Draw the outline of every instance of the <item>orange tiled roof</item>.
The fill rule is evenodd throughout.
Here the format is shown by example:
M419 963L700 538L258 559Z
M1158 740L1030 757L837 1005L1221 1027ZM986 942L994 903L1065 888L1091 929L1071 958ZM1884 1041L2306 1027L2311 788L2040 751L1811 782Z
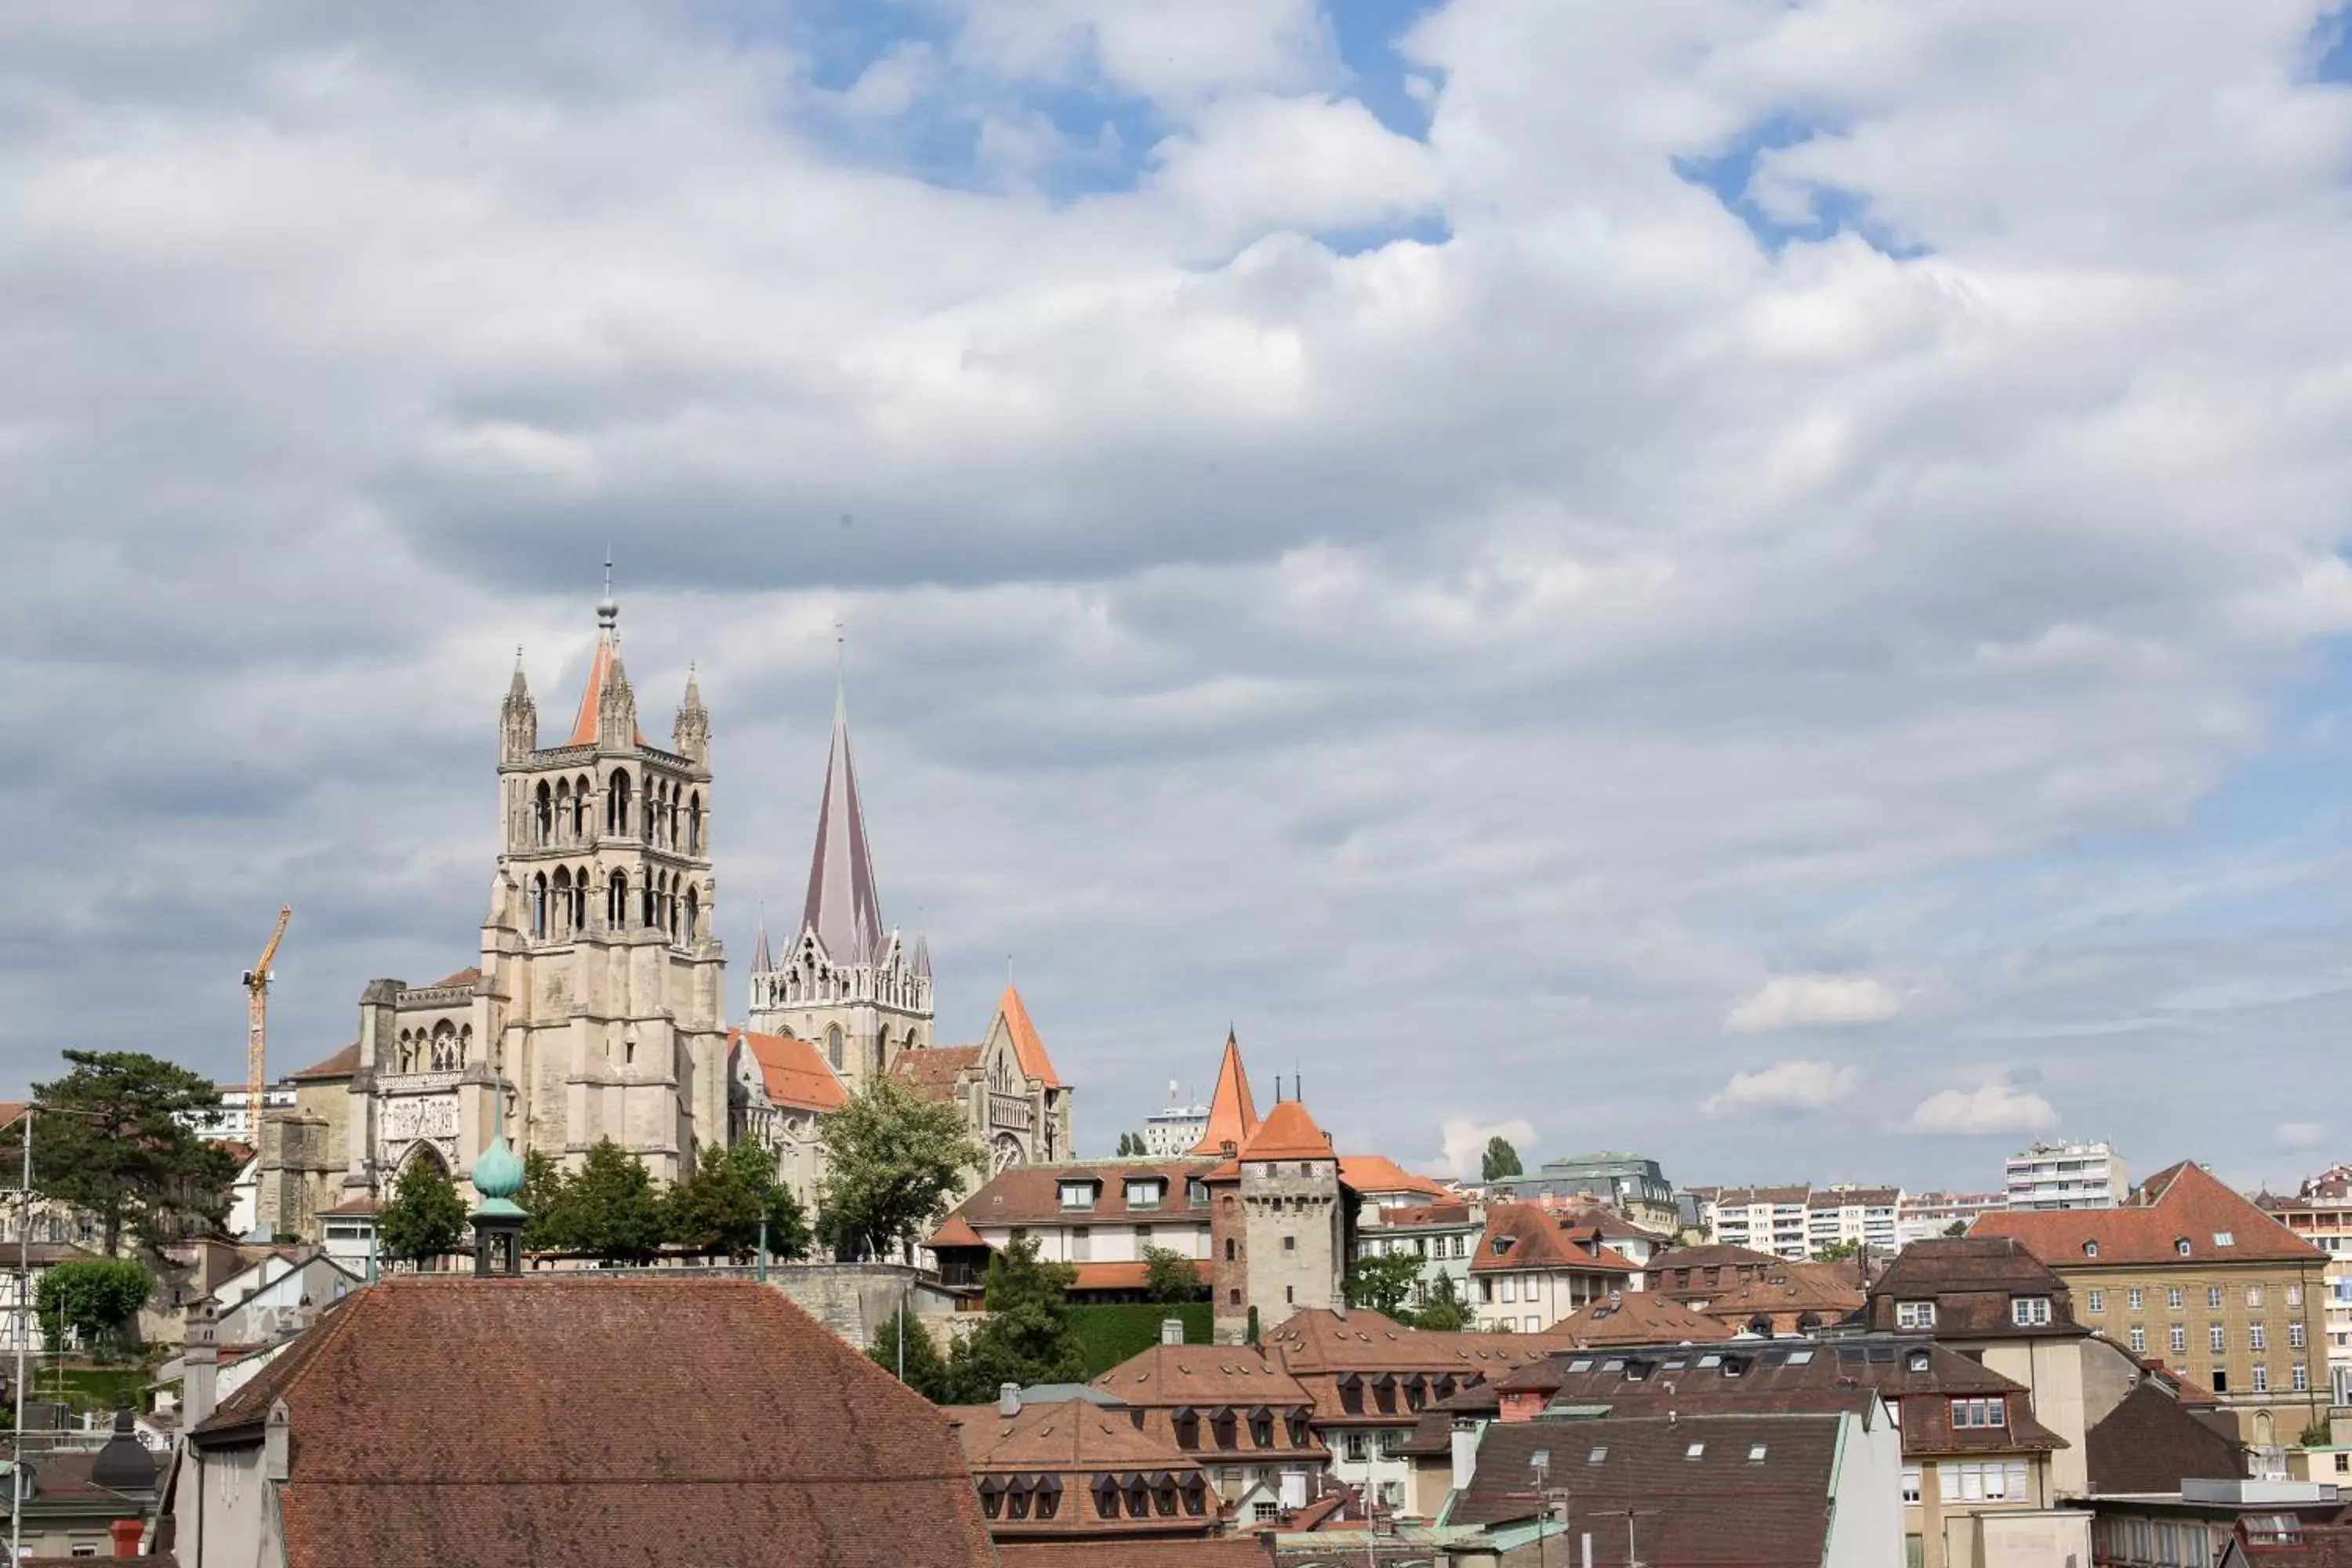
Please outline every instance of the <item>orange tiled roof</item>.
M1203 1136L1191 1152L1213 1156L1223 1152L1228 1143L1237 1150L1256 1131L1259 1122L1235 1039L1229 1031Z
M1009 984L1000 998L999 1014L1005 1025L1024 1074L1047 1088L1057 1089L1063 1087L1016 990Z
M355 1073L358 1068L360 1052L359 1042L354 1041L320 1062L287 1076L295 1080L347 1078Z
M730 1047L740 1042L760 1066L763 1089L772 1103L820 1111L835 1110L846 1102L847 1091L812 1043L790 1036L763 1034L739 1028L729 1032Z
M1148 1262L1075 1263L1076 1277L1072 1288L1085 1290L1142 1289L1148 1285ZM1196 1278L1199 1272L1198 1261L1187 1259L1193 1264Z
M932 1248L984 1247L986 1243L960 1215L950 1215L926 1240L925 1245Z
M1307 1390L1261 1347L1194 1344L1178 1345L1154 1344L1095 1378L1092 1386L1122 1398L1129 1406L1211 1406L1229 1405L1295 1407L1311 1402Z
M1730 1325L1653 1292L1625 1292L1618 1300L1593 1301L1546 1331L1548 1335L1564 1338L1579 1347L1726 1341L1736 1331Z
M1486 1226L1469 1267L1472 1272L1494 1272L1537 1268L1573 1268L1633 1274L1643 1270L1607 1246L1599 1246L1591 1253L1570 1241L1553 1215L1534 1203L1517 1202L1489 1205ZM1507 1240L1507 1247L1499 1248L1497 1244Z
M1251 1160L1334 1158L1330 1137L1319 1128L1300 1100L1288 1100L1278 1102L1239 1152L1243 1158Z
M1360 1193L1411 1192L1436 1198L1450 1199L1455 1195L1451 1189L1431 1178L1407 1172L1385 1155L1360 1154L1340 1157L1339 1171L1342 1181Z
M455 987L470 987L481 979L482 972L478 966L469 966L436 981L424 989L436 989Z
M2050 1211L1996 1210L1977 1216L1969 1235L2014 1237L2044 1263L2059 1269L2115 1265L2210 1265L2238 1262L2321 1261L2324 1254L2195 1163L2181 1163L2151 1175L2134 1195L2141 1201L2116 1208Z

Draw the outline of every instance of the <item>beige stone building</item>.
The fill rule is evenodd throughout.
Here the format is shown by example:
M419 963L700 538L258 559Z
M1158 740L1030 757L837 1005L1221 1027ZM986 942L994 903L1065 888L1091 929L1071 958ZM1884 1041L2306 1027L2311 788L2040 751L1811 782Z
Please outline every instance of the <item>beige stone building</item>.
M554 745L542 745L536 706L519 660L499 719L498 849L477 963L423 987L379 978L362 990L357 1039L328 1059L294 1075L296 1110L263 1125L260 1222L281 1233L314 1234L317 1213L356 1194L386 1192L409 1160L433 1159L461 1179L488 1140L493 1093L506 1095L506 1125L519 1144L575 1166L596 1142L610 1137L667 1183L689 1167L700 1144L728 1137L728 1047L723 1015L723 948L711 931L718 887L712 868L713 802L709 719L690 673L667 749L652 745L642 733L608 587L587 680L571 727Z
M1219 1343L1242 1343L1275 1329L1303 1310L1339 1306L1345 1263L1353 1254L1355 1203L1342 1181L1331 1140L1297 1099L1278 1101L1239 1149L1237 1158L1206 1172L1202 1178L1212 1194L1213 1323Z

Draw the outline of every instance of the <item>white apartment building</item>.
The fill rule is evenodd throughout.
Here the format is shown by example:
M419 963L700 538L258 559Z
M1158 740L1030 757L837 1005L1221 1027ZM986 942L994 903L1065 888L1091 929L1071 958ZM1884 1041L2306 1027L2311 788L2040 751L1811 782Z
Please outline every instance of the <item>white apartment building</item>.
M219 1086L220 1107L209 1115L191 1119L192 1127L201 1137L213 1142L237 1142L250 1146L256 1144L256 1124L247 1106L248 1086L242 1083ZM264 1086L263 1096L264 1114L294 1110L297 1102L296 1087L289 1080Z
M1807 1241L1810 1255L1818 1258L1833 1247L1851 1245L1864 1247L1885 1256L1899 1250L1898 1215L1904 1194L1900 1188L1838 1184L1811 1190L1806 1203Z
M1898 1204L1896 1225L1897 1250L1915 1242L1953 1234L1956 1225L1963 1234L1979 1215L2007 1208L2006 1191L1969 1193L1931 1192L1907 1195Z
M1725 1187L1717 1190L1713 1200L1712 1235L1715 1242L1800 1261L1810 1256L1808 1204L1811 1190L1806 1185L1771 1187ZM1702 1203L1702 1225L1706 1224L1706 1210Z
M1204 1104L1182 1105L1178 1083L1170 1081L1168 1106L1148 1117L1142 1135L1147 1155L1166 1159L1181 1158L1192 1152L1206 1134L1210 1108Z
M1450 1280L1455 1300L1467 1304L1473 1300L1469 1265L1485 1226L1484 1205L1466 1204L1432 1204L1415 1207L1373 1208L1368 1205L1360 1209L1355 1250L1359 1258L1412 1252L1423 1260L1410 1305L1425 1305L1441 1277Z
M2105 1140L2057 1143L2036 1143L2006 1162L2006 1207L2022 1210L2053 1210L2118 1207L2130 1189L2126 1163Z
M2273 1217L2327 1255L2323 1276L2326 1373L2333 1405L2352 1405L2352 1166L2340 1165L2305 1181L2295 1197L2263 1194L2256 1201Z

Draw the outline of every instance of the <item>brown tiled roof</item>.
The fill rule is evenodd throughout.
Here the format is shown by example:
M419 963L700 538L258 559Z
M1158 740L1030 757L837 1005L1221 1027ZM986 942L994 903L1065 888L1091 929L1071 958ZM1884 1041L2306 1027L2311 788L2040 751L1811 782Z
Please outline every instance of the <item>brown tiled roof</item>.
M1052 1089L1063 1087L1016 989L1008 984L999 1001L999 1015L1004 1022L1024 1076Z
M934 1249L945 1247L968 1247L986 1246L984 1240L958 1215L950 1215L926 1241L925 1245Z
M1974 1219L1969 1235L1977 1237L2015 1236L2041 1260L2061 1269L2130 1265L2200 1266L2236 1263L2325 1261L2323 1253L2199 1166L2185 1162L2154 1174L2134 1194L2137 1203L2115 1208L2042 1211L2007 1210L1986 1213ZM2228 1246L2215 1241L2217 1234L2231 1237Z
M1420 1205L1391 1208L1382 1212L1377 1222L1367 1222L1384 1234L1426 1226L1459 1226L1470 1221L1472 1205L1459 1202L1439 1202ZM1343 1159L1342 1169L1344 1181L1347 1163Z
M1271 1538L1231 1535L1179 1539L1099 1541L1017 1541L1002 1542L997 1549L1000 1568L1271 1568L1274 1559L1267 1547Z
M2245 1475L2243 1445L2210 1426L2154 1383L2143 1381L2085 1436L2089 1488L2095 1494L2179 1492L2185 1478L2232 1479Z
M1624 1414L1671 1405L1684 1411L1748 1410L1818 1410L1853 1407L1858 1391L1869 1389L1900 1408L1906 1457L2038 1451L2068 1447L2032 1415L2027 1389L1948 1347L1932 1342L1872 1336L1822 1341L1754 1339L1691 1346L1617 1347L1591 1352L1559 1352L1503 1380L1504 1390L1551 1390L1555 1405L1605 1405ZM1951 1396L2002 1394L2007 1424L2002 1427L1953 1429L1948 1419Z
M974 1472L999 1471L1097 1472L1196 1468L1196 1459L1159 1436L1138 1427L1124 1411L1101 1406L1081 1398L1050 1403L1024 1404L1015 1415L1003 1416L994 1405L950 1407L946 1412Z
M1717 1206L1745 1207L1759 1205L1802 1205L1807 1201L1811 1189L1805 1184L1771 1187L1727 1187L1720 1190L1717 1196Z
M499 1279L402 1277L361 1289L235 1394L192 1435L200 1447L257 1440L272 1401L283 1397L291 1415L291 1473L280 1494L287 1568L398 1562L502 1568L523 1563L629 1563L649 1568L698 1568L706 1563L877 1568L913 1562L985 1567L992 1559L962 1456L939 1412L773 1290L750 1281L565 1274Z
M1328 1309L1311 1309L1298 1312L1263 1337L1265 1349L1296 1376L1321 1373L1408 1371L1495 1376L1553 1348L1538 1336L1427 1331L1406 1328L1383 1314L1369 1310L1351 1310L1343 1316Z
M1653 1256L1646 1267L1652 1271L1685 1268L1696 1269L1707 1268L1727 1268L1781 1266L1785 1261L1773 1255L1734 1246L1717 1244L1670 1249Z
M1486 1227L1469 1264L1470 1272L1480 1273L1530 1269L1585 1269L1632 1275L1640 1268L1606 1246L1591 1254L1567 1237L1554 1215L1534 1203L1512 1202L1491 1205L1486 1212Z
M1118 1396L1131 1405L1211 1407L1228 1405L1291 1407L1311 1403L1307 1389L1275 1358L1262 1349L1247 1346L1159 1344L1150 1347L1093 1379L1092 1386Z
M1106 1262L1082 1262L1072 1265L1076 1274L1071 1288L1083 1290L1139 1289L1148 1287L1150 1264L1145 1261L1109 1261ZM1200 1278L1198 1260L1184 1259L1192 1268L1195 1278Z
M1811 1312L1826 1323L1858 1310L1864 1304L1864 1293L1844 1270L1833 1265L1783 1262L1776 1269L1755 1276L1744 1284L1734 1284L1710 1296L1703 1310L1738 1327L1759 1313L1769 1316Z
M1895 1331L1898 1302L1927 1300L1935 1303L1935 1333L1946 1339L2043 1338L2087 1335L2073 1318L2070 1292L2063 1280L2012 1237L1972 1237L1924 1239L1906 1247L1870 1288L1865 1318L1872 1329ZM2015 1323L2011 1301L2019 1297L2041 1297L2052 1301L2051 1321L2036 1327Z
M921 1098L938 1102L952 1098L957 1077L968 1068L976 1068L983 1047L978 1045L962 1047L938 1047L903 1051L892 1064L891 1077Z
M760 1033L740 1028L729 1031L730 1048L740 1043L750 1052L760 1069L763 1090L771 1103L823 1112L835 1110L847 1102L847 1090L812 1043L791 1036Z
M1708 1415L1672 1420L1663 1415L1572 1422L1499 1424L1486 1429L1473 1481L1447 1515L1450 1523L1489 1524L1535 1519L1544 1508L1530 1481L1535 1453L1546 1452L1549 1482L1609 1507L1636 1510L1635 1546L1642 1563L1754 1568L1818 1568L1824 1556L1841 1425L1835 1415ZM1622 1568L1628 1559L1622 1527L1590 1531L1595 1568ZM1761 1459L1748 1457L1760 1445Z
M1286 1100L1276 1104L1239 1152L1242 1158L1255 1161L1335 1158L1330 1137L1317 1123L1299 1100Z
M457 987L471 987L482 978L482 972L478 966L469 966L433 982L426 989L439 989Z
M1013 1166L998 1173L955 1211L974 1226L1133 1220L1145 1222L1207 1217L1207 1206L1189 1203L1189 1183L1205 1168L1201 1162L1180 1160L1143 1161ZM1128 1209L1125 1184L1129 1178L1157 1176L1167 1184L1159 1207ZM1094 1207L1087 1210L1065 1210L1060 1205L1060 1184L1084 1180L1097 1184Z
M355 1040L318 1063L288 1075L289 1080L305 1080L351 1077L358 1070L361 1047Z
M373 1215L380 1212L382 1205L376 1197L362 1194L327 1209L320 1211L322 1216L346 1216Z
M1732 1338L1733 1327L1652 1291L1624 1293L1618 1300L1594 1301L1553 1325L1547 1334L1582 1346L1660 1343L1678 1341L1719 1342Z
M1228 1033L1203 1136L1191 1152L1212 1157L1224 1152L1227 1143L1237 1151L1257 1130L1258 1119L1236 1042Z

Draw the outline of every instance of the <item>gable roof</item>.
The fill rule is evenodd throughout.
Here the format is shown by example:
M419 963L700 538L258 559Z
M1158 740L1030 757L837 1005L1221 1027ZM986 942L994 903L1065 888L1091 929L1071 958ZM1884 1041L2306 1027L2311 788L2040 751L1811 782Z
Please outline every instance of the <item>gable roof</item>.
M2069 1288L2014 1237L1971 1237L1926 1238L1907 1246L1869 1288L1866 1310L1870 1327L1883 1331L1897 1330L1896 1304L1908 1300L1932 1300L1935 1304L1935 1333L1948 1339L2065 1337L2088 1334L2074 1319ZM2053 1308L2046 1323L2022 1326L2014 1321L2011 1301L2019 1297L2047 1299Z
M1215 1155L1240 1149L1255 1134L1259 1121L1236 1041L1230 1030L1221 1062L1203 1136L1191 1152L1204 1155Z
M1004 1025L1024 1075L1049 1089L1058 1089L1063 1087L1016 989L1008 984L999 1000L998 1019Z
M1975 1218L1971 1237L2014 1237L2042 1261L2060 1269L2123 1265L2194 1265L2325 1260L2322 1252L2198 1165L2184 1162L2155 1173L2132 1195L2137 1202L2105 1209L1990 1211Z
M528 1562L628 1562L647 1568L697 1568L718 1561L756 1568L890 1568L911 1562L985 1568L992 1560L961 1453L940 1413L774 1290L750 1281L561 1274L499 1279L402 1276L362 1289L285 1350L191 1434L199 1448L258 1442L272 1402L284 1399L291 1418L291 1473L279 1493L287 1568L387 1561L503 1568Z
M1736 1331L1730 1325L1652 1291L1625 1292L1614 1300L1594 1300L1546 1331L1549 1337L1565 1338L1577 1346L1649 1344L1683 1341L1711 1342L1729 1340Z
M1190 1183L1207 1168L1202 1161L1143 1160L1069 1164L1014 1165L1000 1171L953 1212L971 1226L1025 1226L1059 1223L1098 1223L1128 1218L1147 1220L1205 1217L1207 1204L1193 1204ZM1158 1178L1166 1184L1157 1205L1128 1207L1126 1184L1137 1178ZM1066 1210L1059 1200L1062 1184L1083 1182L1094 1186L1092 1207Z
M847 1101L847 1090L812 1043L789 1035L773 1035L740 1028L728 1032L730 1048L739 1044L752 1057L760 1070L763 1090L771 1103L823 1112L836 1110Z
M1255 1161L1291 1159L1336 1159L1330 1137L1317 1123L1299 1100L1288 1100L1278 1102L1240 1150L1241 1158Z
M354 1040L319 1063L287 1075L290 1080L311 1080L351 1077L357 1072L360 1055L360 1043Z
M2179 1492L2184 1478L2233 1479L2245 1475L2243 1445L2190 1412L2153 1380L2143 1380L2087 1433L2085 1440L2089 1488L2094 1494Z
M1407 1192L1443 1200L1453 1200L1456 1195L1453 1190L1433 1178L1407 1172L1387 1156L1377 1154L1342 1155L1339 1160L1340 1179L1360 1194Z
M1553 1349L1553 1342L1540 1336L1420 1331L1404 1327L1384 1314L1370 1310L1351 1310L1343 1314L1325 1307L1300 1310L1264 1335L1264 1347L1294 1375L1307 1380L1315 1374L1417 1371L1431 1374L1496 1376Z
M1118 1396L1131 1406L1172 1406L1266 1405L1272 1407L1293 1407L1312 1403L1308 1392L1280 1362L1262 1348L1247 1346L1154 1344L1093 1379L1093 1386Z
M1486 1214L1486 1227L1468 1267L1473 1274L1537 1268L1571 1268L1634 1274L1643 1270L1610 1247L1599 1245L1590 1253L1570 1240L1549 1212L1530 1201L1491 1204Z

